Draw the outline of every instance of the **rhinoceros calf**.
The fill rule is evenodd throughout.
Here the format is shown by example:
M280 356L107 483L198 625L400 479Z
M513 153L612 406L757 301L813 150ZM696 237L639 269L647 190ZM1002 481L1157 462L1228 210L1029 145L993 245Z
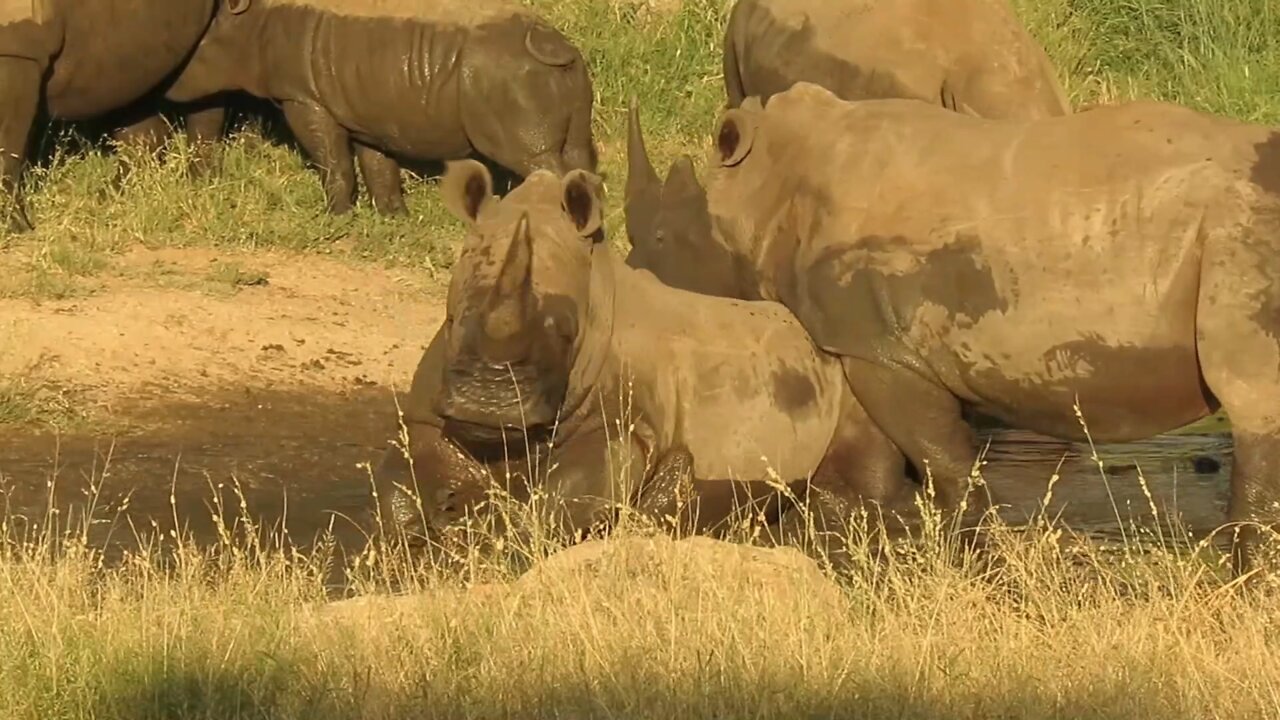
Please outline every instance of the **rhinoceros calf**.
M1280 213L1280 131L1154 102L1133 102L1035 122L970 118L911 100L844 101L817 85L802 82L759 108L729 110L720 119L702 208L680 225L706 230L701 239L739 261L739 281L792 309L819 346L843 357L846 377L873 419L917 465L927 462L953 504L976 453L960 407L970 405L1011 424L1061 438L1084 439L1073 404L1078 401L1093 440L1124 441L1167 432L1224 408L1232 420L1235 455L1229 519L1251 524L1232 546L1236 570L1249 568L1259 526L1280 520Z
M342 214L352 208L356 186L352 147L375 207L386 214L404 211L398 157L423 161L458 159L477 152L521 177L538 168L563 173L573 169L595 170L597 158L591 127L593 90L585 60L563 35L517 4L490 0L246 0L220 10L192 58L165 96L186 102L224 91L242 91L279 103L290 129L321 172L329 211Z
M423 410L405 419L423 426L409 454L419 466L456 456L444 443L483 449L512 468L526 461L519 457L504 458L502 447L522 448L530 437L545 468L547 446L553 442L555 470L535 479L565 510L565 526L580 530L609 520L614 502L630 502L657 516L681 515L696 532L717 532L734 508L754 505L772 521L780 509L772 479L805 482L849 502L896 500L903 491L903 456L869 421L848 390L837 360L818 351L792 316L781 305L693 294L664 285L648 272L629 268L601 242L598 178L578 170L563 179L545 171L535 173L501 202L492 198L492 180L484 166L471 161L451 165L442 188L447 204L471 227L449 285L448 317L418 371L408 405ZM478 498L461 486L477 487L475 472L485 461L414 469L426 521L433 526L447 525ZM383 472L403 472L405 461L390 455ZM682 489L689 504L677 514Z
M1006 0L738 0L730 14L724 40L724 77L730 108L738 107L746 97L755 96L764 100L802 80L822 85L844 99L915 98L978 116L996 118L1034 118L1069 114L1069 101L1043 48L1029 35Z
M125 107L160 87L163 81L180 67L210 23L219 0L0 0L0 199L8 228L18 233L33 227L19 192L32 127L41 99L50 116L68 120L90 119ZM188 115L188 133L194 142L203 142L219 134L225 111L219 105ZM153 145L160 117L149 114L117 132L119 140ZM246 0L226 0L226 7L236 8Z

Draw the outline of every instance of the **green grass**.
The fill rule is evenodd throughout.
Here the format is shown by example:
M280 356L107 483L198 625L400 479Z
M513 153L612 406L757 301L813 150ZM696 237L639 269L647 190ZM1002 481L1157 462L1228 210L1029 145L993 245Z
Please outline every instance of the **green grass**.
M266 247L334 254L436 272L448 269L460 227L438 200L433 182L408 179L409 217L384 219L365 203L349 218L326 216L319 182L293 147L266 143L252 123L240 129L226 149L223 172L208 180L188 180L184 173L186 151L180 138L167 161L137 160L141 168L123 190L110 189L118 160L108 152L55 153L52 163L29 174L29 185L38 233L6 241L9 251L41 258L25 267L26 280L9 279L0 293L60 297L93 290L91 276L110 266L103 259L135 243L150 247L221 246L250 249ZM1031 31L1045 45L1076 105L1138 97L1159 98L1256 122L1280 123L1280 8L1271 0L1013 0ZM646 12L638 0L526 0L559 26L578 44L590 62L596 91L595 126L610 198L605 225L613 242L623 243L621 190L625 175L624 137L626 104L633 94L640 101L655 163L662 168L677 153L689 152L701 160L710 127L724 100L720 62L725 0L686 0L674 14ZM45 145L71 147L64 139L50 137Z
M0 428L11 426L65 431L78 428L87 417L87 413L74 392L57 384L47 382L29 372L0 377Z

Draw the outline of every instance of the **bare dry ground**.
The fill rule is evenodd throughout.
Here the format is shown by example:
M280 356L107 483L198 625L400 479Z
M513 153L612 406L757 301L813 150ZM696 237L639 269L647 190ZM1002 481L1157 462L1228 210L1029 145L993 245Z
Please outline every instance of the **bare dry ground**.
M273 252L246 253L200 249L135 250L121 257L99 289L86 297L47 301L0 299L0 376L35 377L73 392L78 410L101 422L128 420L127 409L155 401L197 398L242 385L320 393L339 393L364 386L405 387L421 352L443 318L439 287L408 272L311 256Z

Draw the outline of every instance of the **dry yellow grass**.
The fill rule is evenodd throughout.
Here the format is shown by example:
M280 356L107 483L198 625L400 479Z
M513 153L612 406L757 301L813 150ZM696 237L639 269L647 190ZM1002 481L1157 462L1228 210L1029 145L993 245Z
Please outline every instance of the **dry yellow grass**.
M1275 594L1222 581L1215 568L1166 536L1153 554L1134 544L1110 554L1088 545L1069 549L1047 521L1027 531L989 525L991 545L983 557L955 552L954 536L929 522L919 544L898 543L890 556L876 560L857 527L847 537L851 561L836 572L793 549L771 549L697 538L675 540L628 519L611 539L570 546L546 530L535 506L495 500L509 533L498 535L480 520L453 553L411 554L395 538L376 541L345 570L356 598L328 603L325 554L301 555L284 540L260 541L249 520L223 530L217 547L201 549L180 536L158 539L110 569L74 528L21 535L9 521L0 562L0 716L16 720L70 718L732 718L1280 718L1280 671L1271 660L1278 648Z

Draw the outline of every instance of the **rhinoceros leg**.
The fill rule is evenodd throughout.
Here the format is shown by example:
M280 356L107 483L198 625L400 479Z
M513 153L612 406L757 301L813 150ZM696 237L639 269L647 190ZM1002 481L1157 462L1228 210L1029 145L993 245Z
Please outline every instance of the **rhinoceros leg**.
M26 232L32 229L20 188L21 178L26 159L26 150L39 101L41 85L41 66L34 61L18 58L0 58L0 203L4 204L5 221L10 232Z
M111 135L117 146L125 146L140 154L157 159L171 131L169 124L159 113L153 113L133 123L116 129ZM120 154L117 158L117 170L111 182L116 189L123 187L136 170L134 159Z
M1236 247L1223 247L1213 240L1207 241L1196 320L1198 353L1205 383L1231 420L1234 449L1227 520L1241 524L1231 546L1235 572L1244 574L1256 566L1256 549L1265 529L1280 526L1280 309L1280 256L1276 245L1280 238L1280 194L1275 209L1257 215L1252 236Z
M686 520L681 513L692 502L694 458L687 448L680 447L669 450L659 461L642 489L636 504L637 511L660 523L670 523L683 531Z
M378 495L376 510L381 516L381 522L412 537L423 537L456 521L488 488L489 479L483 467L454 443L445 438L440 428L422 423L407 424L407 450L396 443L388 447L374 474L374 487Z
M320 173L326 197L327 209L334 214L343 214L351 211L354 203L356 185L354 164L349 133L339 125L329 112L315 104L291 101L281 104L286 122Z
M613 522L618 504L630 500L634 495L633 490L642 486L644 467L642 449L634 439L609 438L604 431L583 433L554 451L550 459L553 468L546 474L545 489L553 505L561 530L571 535L578 533L593 533Z
M967 492L969 479L976 457L976 439L972 429L964 420L959 400L945 388L930 382L912 370L888 368L856 358L844 357L843 362L846 376L855 395L870 416L885 434L919 470L922 478L931 477L939 504L946 510L955 510L972 500L978 500L976 507L985 509L984 495Z
M359 143L355 143L355 152L362 177L377 211L385 215L404 214L407 210L404 200L399 163L381 151Z
M188 176L192 178L205 177L217 171L221 160L220 153L220 142L223 138L226 116L226 107L221 104L189 112L185 115L186 135L191 153L191 158L187 170Z

